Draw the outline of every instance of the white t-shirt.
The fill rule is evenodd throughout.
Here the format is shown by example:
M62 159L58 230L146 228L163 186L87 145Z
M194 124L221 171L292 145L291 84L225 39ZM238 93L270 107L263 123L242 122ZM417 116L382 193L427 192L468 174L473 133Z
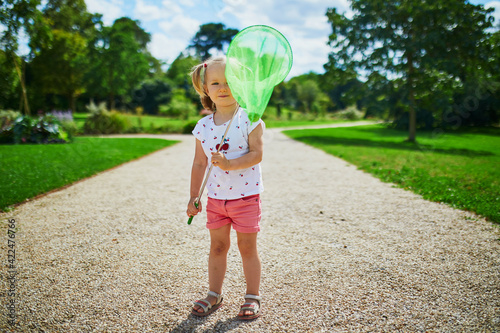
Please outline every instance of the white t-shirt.
M214 166L207 182L207 187L208 197L223 200L228 200L237 199L261 193L264 189L262 181L261 168L260 163L246 169L226 171ZM248 138L249 134L261 123L264 130L265 128L264 121L260 120L252 124L248 118L247 113L240 107L237 112L225 138L224 143L220 151L224 153L227 159L235 159L244 155L249 152ZM209 165L211 164L211 153L216 152L227 127L229 125L229 121L217 127L214 122L213 115L209 115L199 120L192 133L200 141L206 156L207 156Z

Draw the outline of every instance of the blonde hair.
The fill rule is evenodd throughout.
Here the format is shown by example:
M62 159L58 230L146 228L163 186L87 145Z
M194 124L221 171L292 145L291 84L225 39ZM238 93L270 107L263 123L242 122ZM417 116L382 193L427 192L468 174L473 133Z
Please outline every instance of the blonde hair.
M192 70L190 74L193 85L194 88L200 97L201 103L203 107L211 111L215 111L216 107L214 103L210 98L207 93L205 89L205 83L206 71L209 66L215 63L224 64L225 66L226 60L226 56L218 56L216 57L212 57L208 59L204 62L192 68Z

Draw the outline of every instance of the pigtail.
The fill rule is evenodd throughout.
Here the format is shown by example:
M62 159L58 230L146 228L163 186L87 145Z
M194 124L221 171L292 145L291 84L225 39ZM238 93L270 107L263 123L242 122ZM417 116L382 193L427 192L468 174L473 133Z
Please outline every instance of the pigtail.
M215 111L215 105L205 91L204 86L204 79L206 68L206 64L202 63L192 68L191 77L194 89L198 94L200 96L200 100L203 107L208 110Z
M206 94L203 87L204 79L203 81L202 75L205 76L201 73L205 71L204 64L199 64L193 68L190 74L192 81L193 86L197 93L201 96L207 95Z

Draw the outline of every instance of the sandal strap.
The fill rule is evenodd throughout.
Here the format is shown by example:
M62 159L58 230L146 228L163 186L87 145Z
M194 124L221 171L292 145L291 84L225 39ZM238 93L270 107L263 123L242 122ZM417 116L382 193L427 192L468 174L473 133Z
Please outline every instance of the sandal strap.
M217 299L216 304L220 303L222 299L222 295L212 291L208 291L208 293L206 293L210 296L218 298Z
M255 303L245 303L241 306L241 310L253 310L255 312L259 307L259 305Z
M194 303L194 304L199 306L203 309L203 313L204 313L208 312L211 308L212 307L210 303L203 300L199 300Z
M262 299L262 297L261 296L249 294L246 294L244 298L247 299L253 299L258 301L259 305L259 307Z

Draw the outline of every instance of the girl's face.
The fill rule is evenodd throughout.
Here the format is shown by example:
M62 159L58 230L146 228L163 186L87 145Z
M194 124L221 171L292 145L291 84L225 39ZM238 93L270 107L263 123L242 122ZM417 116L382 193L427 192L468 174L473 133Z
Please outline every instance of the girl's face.
M225 75L225 64L218 63L214 63L206 68L205 89L211 99L215 104L218 109L225 107L230 107L235 105L236 101L232 95L231 91L227 83Z

